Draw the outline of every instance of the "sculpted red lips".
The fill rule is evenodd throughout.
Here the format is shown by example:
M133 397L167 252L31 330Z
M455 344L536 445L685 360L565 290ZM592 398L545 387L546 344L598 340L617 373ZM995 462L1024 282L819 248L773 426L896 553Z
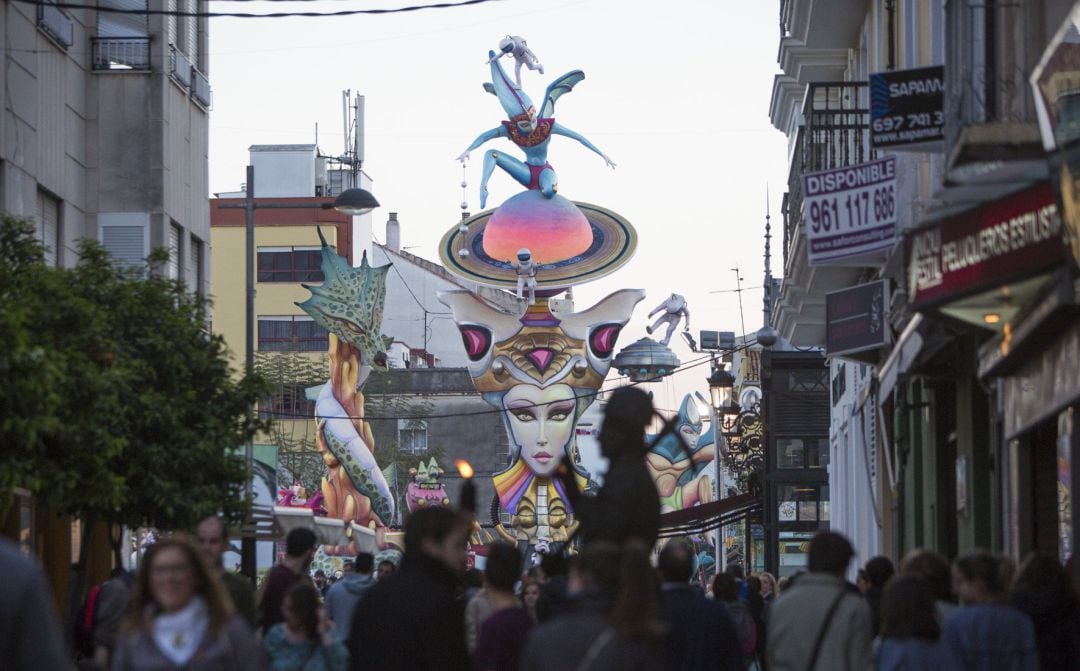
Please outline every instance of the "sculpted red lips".
M544 452L539 452L533 455L533 459L542 463L546 463L555 457L551 454Z

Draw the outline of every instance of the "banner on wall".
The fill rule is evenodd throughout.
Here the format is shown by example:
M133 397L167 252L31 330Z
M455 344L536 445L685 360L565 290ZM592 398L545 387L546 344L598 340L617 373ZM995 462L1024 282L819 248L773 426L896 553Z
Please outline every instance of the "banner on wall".
M806 174L802 176L804 219L810 265L861 265L868 256L878 255L892 248L894 244L897 218L895 157L891 156L857 165Z

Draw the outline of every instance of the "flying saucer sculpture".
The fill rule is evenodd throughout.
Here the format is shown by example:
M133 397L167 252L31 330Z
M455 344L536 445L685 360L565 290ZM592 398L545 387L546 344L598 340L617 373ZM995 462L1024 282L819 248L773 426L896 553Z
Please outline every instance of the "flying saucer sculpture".
M678 357L666 346L649 338L643 338L622 349L614 359L612 363L619 373L637 383L654 382L672 373L680 364Z

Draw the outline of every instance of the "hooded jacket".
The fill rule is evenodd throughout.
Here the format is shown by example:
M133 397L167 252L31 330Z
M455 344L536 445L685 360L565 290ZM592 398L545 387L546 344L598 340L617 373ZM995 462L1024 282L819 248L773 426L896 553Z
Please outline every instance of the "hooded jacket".
M351 626L352 618L357 605L374 583L373 575L367 574L349 573L331 587L325 597L325 607L327 616L335 623L333 634L339 640L345 640L348 636Z

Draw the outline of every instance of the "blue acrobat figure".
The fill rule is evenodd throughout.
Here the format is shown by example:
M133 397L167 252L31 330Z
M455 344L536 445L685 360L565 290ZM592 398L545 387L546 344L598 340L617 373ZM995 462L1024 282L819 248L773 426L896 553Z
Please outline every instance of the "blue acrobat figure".
M603 158L607 165L614 168L616 164L585 137L556 122L553 116L556 100L584 78L584 73L577 69L559 77L548 86L539 117L532 102L519 85L509 78L500 64L495 51L489 51L492 82L484 84L484 89L497 97L510 119L479 135L457 160L465 161L471 152L490 140L501 137L509 139L523 151L526 157L524 162L503 152L491 149L485 153L480 191L480 208L485 208L488 195L487 183L496 166L500 167L518 182L530 190L538 190L549 199L556 193L558 185L557 175L547 159L548 147L552 135L561 135L574 139Z

